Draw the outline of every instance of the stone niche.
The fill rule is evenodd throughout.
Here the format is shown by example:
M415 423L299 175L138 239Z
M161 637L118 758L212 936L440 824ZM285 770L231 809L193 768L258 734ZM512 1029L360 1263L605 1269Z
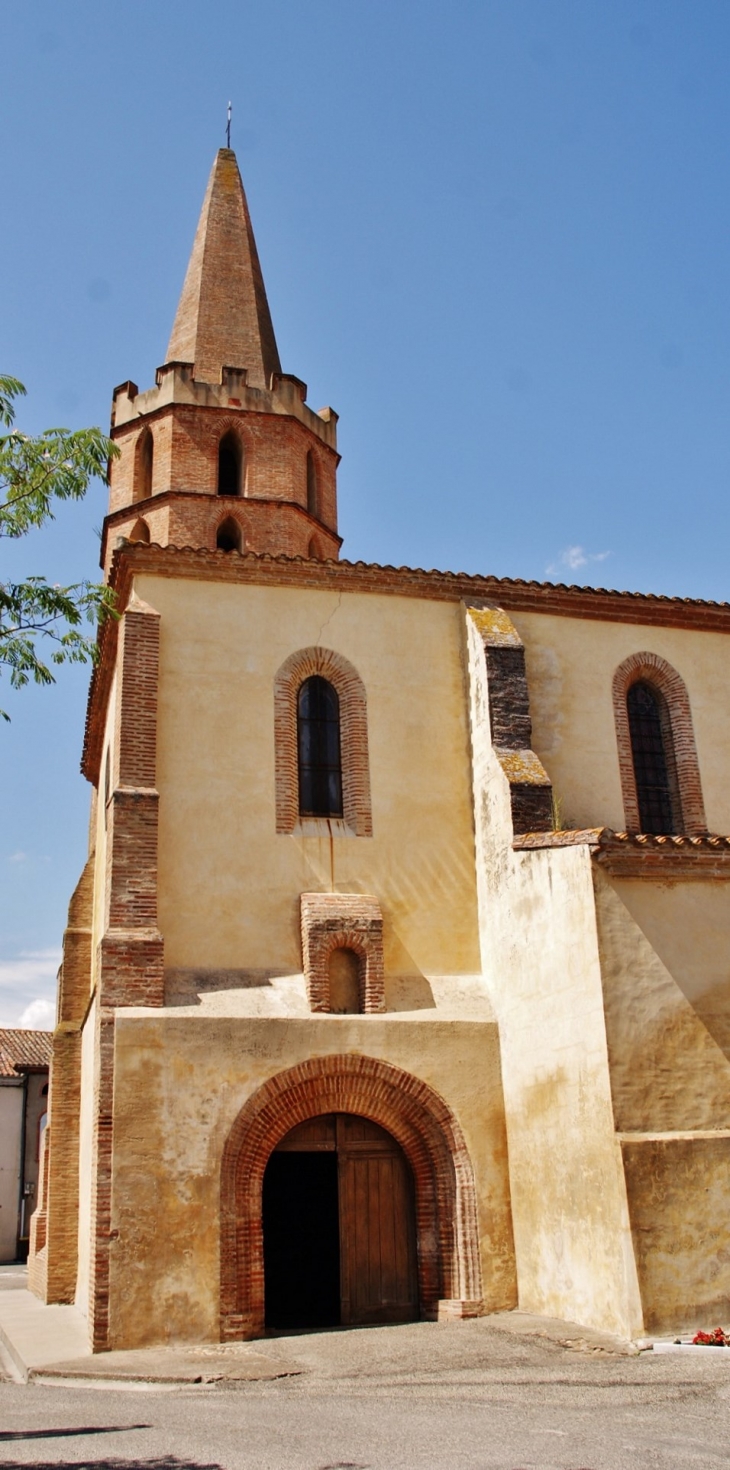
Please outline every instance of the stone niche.
M351 955L357 972L357 990L358 1010L362 1013L377 1013L385 1010L383 948L383 921L379 904L372 895L332 893L303 893L301 897L301 925L303 969L311 1011L329 1013L334 1010L331 981L332 957L335 951L345 951Z

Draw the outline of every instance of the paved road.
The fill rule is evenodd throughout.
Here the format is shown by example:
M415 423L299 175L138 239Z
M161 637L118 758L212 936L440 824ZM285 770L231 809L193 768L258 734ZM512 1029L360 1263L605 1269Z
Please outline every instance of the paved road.
M624 1357L567 1350L560 1342L497 1329L480 1322L444 1325L426 1324L269 1340L260 1346L288 1364L292 1373L276 1381L145 1389L0 1383L0 1464L14 1466L88 1467L92 1470L186 1470L190 1467L222 1467L227 1470L467 1470L663 1470L668 1467L730 1466L730 1366L723 1357Z

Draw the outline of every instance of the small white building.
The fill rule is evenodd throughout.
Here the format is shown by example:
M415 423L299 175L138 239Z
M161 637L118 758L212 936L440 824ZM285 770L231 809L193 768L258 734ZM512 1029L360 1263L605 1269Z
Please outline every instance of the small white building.
M0 1263L12 1262L27 1255L29 1221L37 1202L41 1138L46 1121L52 1034L48 1032L14 1029L0 1029Z

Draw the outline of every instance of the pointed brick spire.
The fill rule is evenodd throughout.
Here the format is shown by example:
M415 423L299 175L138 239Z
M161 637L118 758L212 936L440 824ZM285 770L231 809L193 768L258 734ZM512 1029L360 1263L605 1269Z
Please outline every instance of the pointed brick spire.
M281 372L277 347L245 194L234 151L220 148L213 166L167 352L167 361L193 362L196 380L218 383L222 366L247 368L249 386L260 388L269 387L271 374Z

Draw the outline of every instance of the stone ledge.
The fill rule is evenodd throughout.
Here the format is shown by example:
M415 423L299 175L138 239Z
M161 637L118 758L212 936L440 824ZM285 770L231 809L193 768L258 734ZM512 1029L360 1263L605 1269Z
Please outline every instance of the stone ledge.
M516 836L512 845L515 852L585 845L589 847L594 861L612 876L628 878L635 877L662 881L683 880L727 880L730 876L730 836L715 834L688 835L684 834L658 835L620 832L605 827L589 829L529 833Z

